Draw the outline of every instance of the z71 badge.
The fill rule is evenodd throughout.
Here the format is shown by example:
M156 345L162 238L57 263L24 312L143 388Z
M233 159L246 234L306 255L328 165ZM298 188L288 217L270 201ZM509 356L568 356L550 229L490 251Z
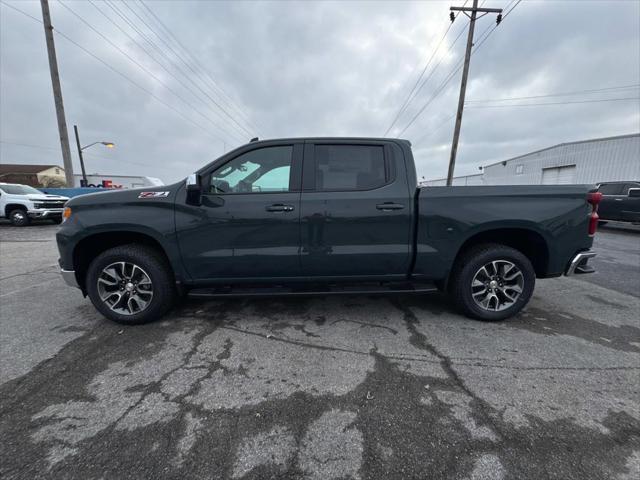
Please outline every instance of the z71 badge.
M141 192L138 197L139 198L141 199L146 198L157 198L168 197L170 193L169 191L159 191L155 192L154 191L150 192Z

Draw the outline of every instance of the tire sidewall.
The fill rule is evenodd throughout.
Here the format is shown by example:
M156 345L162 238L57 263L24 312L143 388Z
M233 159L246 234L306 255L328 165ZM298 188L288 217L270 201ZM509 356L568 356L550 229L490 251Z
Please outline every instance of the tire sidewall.
M26 211L22 209L15 209L10 212L9 216L10 222L11 220L12 225L20 227L25 226L29 224L30 220ZM19 219L15 217L20 214L23 217Z
M504 246L495 246L480 251L463 265L458 276L459 301L463 301L465 310L475 318L487 321L497 321L506 319L518 313L529 302L535 287L535 272L529 260L520 252L512 248ZM495 312L482 309L473 299L471 286L474 276L481 267L495 260L505 260L513 263L523 273L523 291L514 304L505 310Z
M86 280L86 288L88 295L96 309L104 316L118 323L132 325L150 322L162 316L172 306L175 293L175 289L172 278L167 265L149 250L141 248L124 246L110 249L97 256L91 263L87 271ZM131 315L123 315L113 311L101 300L98 292L97 281L102 270L108 265L123 261L138 265L149 275L153 288L153 296L150 304L144 311Z

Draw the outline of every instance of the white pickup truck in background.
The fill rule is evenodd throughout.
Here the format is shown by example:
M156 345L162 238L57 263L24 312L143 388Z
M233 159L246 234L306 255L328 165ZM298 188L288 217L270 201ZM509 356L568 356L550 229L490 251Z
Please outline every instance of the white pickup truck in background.
M32 219L50 219L57 223L61 222L64 205L69 199L68 197L46 194L30 186L18 184L4 183L0 183L0 218L8 218L14 226L25 226L29 224Z

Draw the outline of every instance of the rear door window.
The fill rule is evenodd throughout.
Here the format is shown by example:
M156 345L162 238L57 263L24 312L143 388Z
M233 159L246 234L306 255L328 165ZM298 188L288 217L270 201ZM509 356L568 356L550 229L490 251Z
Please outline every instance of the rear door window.
M317 191L340 191L371 190L385 185L389 179L385 165L384 147L377 145L315 145L315 186Z

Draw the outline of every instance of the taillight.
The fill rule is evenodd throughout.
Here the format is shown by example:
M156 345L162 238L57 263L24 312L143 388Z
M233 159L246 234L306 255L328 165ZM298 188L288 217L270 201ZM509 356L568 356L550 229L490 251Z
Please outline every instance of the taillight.
M590 214L588 232L589 236L594 236L597 230L599 218L597 211L598 211L598 205L602 198L602 192L592 192L587 194L587 202L592 206L592 210Z
M602 199L602 193L600 192L592 192L587 194L587 202L589 203L597 209L597 205L599 204Z

